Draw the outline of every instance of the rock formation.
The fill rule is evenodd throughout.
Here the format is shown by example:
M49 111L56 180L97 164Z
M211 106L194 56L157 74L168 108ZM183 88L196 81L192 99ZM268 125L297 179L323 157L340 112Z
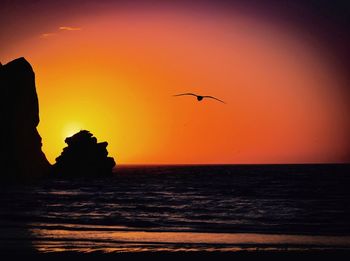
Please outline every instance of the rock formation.
M74 135L65 139L68 146L64 148L62 153L56 160L56 162L53 166L54 174L61 177L92 176L102 176L111 174L115 163L114 159L108 156L108 152L106 148L108 144L107 142L98 143L96 138L87 130L82 130Z
M0 65L0 81L1 101L0 105L1 125L0 137L2 138L2 143L0 147L0 158L1 176L10 178L39 176L49 171L50 165L41 149L41 138L36 128L39 123L39 107L35 84L35 76L31 66L23 57L4 65Z

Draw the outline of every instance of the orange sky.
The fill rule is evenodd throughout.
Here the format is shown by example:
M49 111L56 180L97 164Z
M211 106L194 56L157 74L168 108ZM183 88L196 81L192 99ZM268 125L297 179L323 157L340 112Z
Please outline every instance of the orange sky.
M64 147L64 138L81 129L88 129L101 141L109 141L109 154L115 158L117 163L130 164L179 163L267 163L342 162L349 159L349 107L345 92L345 84L331 59L323 49L309 39L285 28L254 17L245 16L238 13L231 15L207 12L193 13L175 9L124 9L116 11L107 11L102 14L78 16L73 24L61 23L62 28L43 32L8 48L3 63L20 56L25 56L34 68L40 104L40 120L39 131L43 140L43 149L49 160L53 163ZM199 104L193 97L171 97L180 92L195 92L219 97L228 103L224 104L211 100L205 100Z

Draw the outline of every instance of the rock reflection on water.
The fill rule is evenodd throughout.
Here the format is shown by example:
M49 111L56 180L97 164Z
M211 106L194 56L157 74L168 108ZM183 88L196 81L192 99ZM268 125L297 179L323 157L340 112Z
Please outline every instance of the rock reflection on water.
M30 231L34 237L33 244L36 249L41 252L73 251L82 252L91 252L95 251L110 252L121 252L125 251L130 252L155 251L225 251L288 250L304 250L325 249L329 248L334 249L348 249L350 246L350 236L318 236L296 235L279 235L240 233L208 233L186 232L148 231L139 231L124 227L116 226L101 226L56 224L48 226L44 224L32 224Z

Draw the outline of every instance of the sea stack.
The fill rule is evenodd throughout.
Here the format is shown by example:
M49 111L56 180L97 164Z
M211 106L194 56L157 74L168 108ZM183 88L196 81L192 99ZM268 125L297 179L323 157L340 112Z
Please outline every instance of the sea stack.
M45 175L50 169L50 165L41 149L42 145L40 136L36 128L39 123L39 109L38 100L35 83L35 75L31 66L24 58L20 58L3 65L0 64L0 80L1 102L0 108L1 120L1 133L2 143L0 147L0 160L2 171L2 176L8 178L24 178Z
M56 162L53 166L53 172L58 177L83 177L94 176L92 177L104 176L112 174L113 167L115 166L115 162L112 157L108 157L107 142L102 142L98 143L96 138L87 130L81 130L81 131L65 139L68 146L64 148L60 156L56 158Z

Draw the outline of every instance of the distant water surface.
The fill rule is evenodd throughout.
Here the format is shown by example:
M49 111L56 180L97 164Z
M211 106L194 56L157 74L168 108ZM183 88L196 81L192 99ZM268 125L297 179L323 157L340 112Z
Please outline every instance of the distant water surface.
M98 250L107 252L120 251L230 251L268 249L350 249L350 178L349 165L213 165L211 166L120 166L112 177L95 179L48 179L31 184L2 186L0 198L1 207L0 218L0 237L1 249L22 248L45 252L56 251L77 251L88 252Z

